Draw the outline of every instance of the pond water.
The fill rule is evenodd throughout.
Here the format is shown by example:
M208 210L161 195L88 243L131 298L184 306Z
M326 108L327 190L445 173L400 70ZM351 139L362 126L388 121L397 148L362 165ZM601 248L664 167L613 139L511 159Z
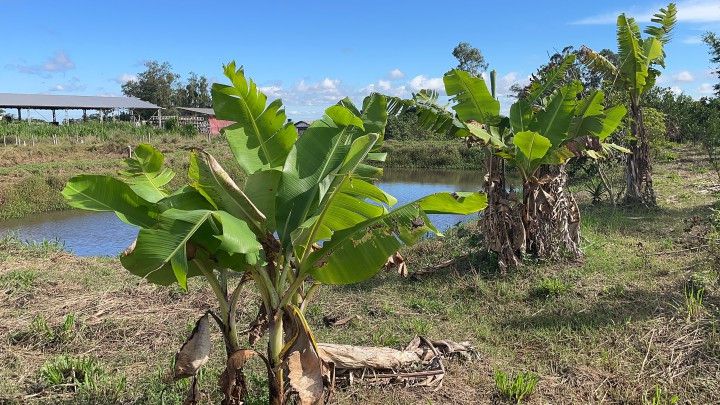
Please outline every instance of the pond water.
M124 250L136 238L137 228L122 222L113 213L71 210L65 211L35 214L25 218L0 222L0 236L10 232L17 234L23 240L39 242L45 240L57 240L64 244L66 250L81 256L115 256ZM386 169L384 179L378 186L398 199L398 206L407 203L427 194L445 191L478 191L483 181L479 171ZM458 223L476 216L445 215L430 215L431 219L439 229L444 230Z

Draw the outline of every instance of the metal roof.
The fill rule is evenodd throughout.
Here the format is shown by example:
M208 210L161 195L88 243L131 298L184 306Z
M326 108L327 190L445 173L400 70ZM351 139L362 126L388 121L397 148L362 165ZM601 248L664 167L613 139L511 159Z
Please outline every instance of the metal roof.
M21 108L44 109L115 109L119 108L142 109L160 109L161 107L134 97L112 97L90 96L60 95L34 94L0 93L0 108Z
M192 112L205 115L209 115L214 116L215 114L213 108L204 108L184 107L177 107L178 109Z

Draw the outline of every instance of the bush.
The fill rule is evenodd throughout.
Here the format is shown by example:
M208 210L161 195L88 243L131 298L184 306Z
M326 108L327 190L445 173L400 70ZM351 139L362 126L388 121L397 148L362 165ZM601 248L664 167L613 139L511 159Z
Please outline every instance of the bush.
M60 179L55 175L51 175L46 178L36 175L32 175L24 179L7 189L0 191L0 219L19 218L34 212L43 212L63 209L67 207L60 193L63 186L64 180Z
M667 129L665 120L666 116L663 112L651 107L642 107L643 115L643 122L648 140L652 143L667 140Z
M383 151L388 153L388 158L385 163L385 167L422 168L455 169L477 169L483 166L484 151L480 148L470 148L458 141L386 141L383 146Z
M180 129L180 134L185 137L191 138L199 134L199 132L195 126L191 124L184 124Z
M177 130L180 126L179 121L175 118L170 118L163 121L163 129L167 131L173 131Z

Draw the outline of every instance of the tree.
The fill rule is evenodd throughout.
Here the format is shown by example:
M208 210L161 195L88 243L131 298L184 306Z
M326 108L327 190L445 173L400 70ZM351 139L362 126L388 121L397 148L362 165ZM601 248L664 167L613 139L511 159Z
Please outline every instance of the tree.
M200 76L192 72L188 76L187 82L179 84L175 92L175 105L185 107L194 107L205 108L212 107L212 101L210 93L210 86L206 76Z
M146 61L144 65L146 70L137 75L137 79L128 81L122 85L122 90L125 95L135 97L166 108L173 107L175 98L175 87L181 76L173 72L170 64L166 62L160 63L156 61Z
M700 121L703 128L701 137L703 146L714 169L720 180L720 98L708 99L704 98L699 101L703 108L699 109L702 113L705 119ZM710 62L716 65L713 73L717 75L719 82L714 85L715 95L720 97L720 40L715 33L708 32L703 35L703 41L709 46Z
M597 158L604 149L620 147L603 143L617 128L625 114L625 108L621 106L604 108L604 92L596 89L582 98L583 88L578 80L564 84L562 79L574 61L574 55L569 55L558 66L533 80L525 97L511 105L509 118L501 116L499 102L495 99L482 78L473 77L464 71L452 70L444 75L445 90L455 103L452 107L464 129L456 133L484 146L516 168L522 180L522 199L520 204L514 204L503 178L490 180L488 213L493 211L497 215L483 226L489 249L497 253L501 269L517 266L526 253L540 259L556 260L563 256L580 258L579 241L580 216L578 207L567 186L566 162L575 157L585 155ZM499 197L493 198L496 190Z
M397 200L373 184L383 170L370 165L385 159L378 149L382 142L388 110L386 97L376 94L367 97L359 110L347 98L326 110L323 118L315 121L300 138L293 124L288 123L280 99L267 103L267 97L232 62L224 68L231 85L213 84L213 105L217 118L236 122L223 130L233 155L248 178L241 188L209 153L199 150L191 152L188 172L189 184L173 192L167 187L174 174L163 166L163 155L148 145L140 145L120 178L83 175L71 179L62 193L73 207L99 211L114 211L122 221L141 227L136 241L120 259L125 269L161 286L176 283L186 290L189 277L204 277L218 299L219 313L210 313L223 333L228 365L221 379L226 404L241 404L244 389L243 364L252 355L263 357L268 370L270 404L282 404L291 392L299 395L303 403L320 403L331 380L331 365L323 361L303 312L321 284L349 284L372 277L400 247L415 242L428 232L440 235L426 214L470 214L485 208L486 196L475 192L436 193L390 211ZM242 285L252 282L263 302L250 344L268 331L267 355L241 347L235 317ZM176 358L175 378L194 377L207 358L209 348L208 315L203 316Z
M703 35L702 39L708 46L710 48L709 51L711 57L710 62L716 65L712 73L718 77L719 82L713 86L716 96L720 97L720 39L715 33L711 32L707 32Z
M641 103L643 94L654 86L656 79L660 74L657 66L664 67L665 52L663 48L669 41L671 32L676 22L677 9L674 3L670 3L666 8L662 8L652 19L653 24L644 29L648 37L642 38L639 27L633 18L621 14L617 20L618 62L616 63L586 47L582 47L581 54L584 63L590 68L604 74L609 81L613 82L629 96L632 139L630 143L632 154L628 155L626 169L626 203L656 206L656 198L652 180L652 172L648 141L643 123Z
M461 42L452 50L452 55L457 59L458 63L457 68L466 71L475 76L479 76L482 72L486 71L489 66L484 57L479 49L472 46L466 42Z

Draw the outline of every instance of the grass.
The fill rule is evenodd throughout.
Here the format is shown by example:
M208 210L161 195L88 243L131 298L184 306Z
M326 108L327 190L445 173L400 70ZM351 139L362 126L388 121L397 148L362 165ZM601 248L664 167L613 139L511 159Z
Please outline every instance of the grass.
M539 381L538 376L530 372L521 372L513 376L501 370L496 370L494 373L494 380L500 396L515 403L519 404L534 391Z
M123 159L127 157L127 147L142 142L139 138L118 136L110 139L88 139L84 144L71 144L63 143L58 145L46 144L31 146L0 146L0 219L21 218L34 213L60 210L69 208L59 193L69 178L82 173L105 174L113 174L123 168ZM210 151L236 180L242 181L244 177L224 142L218 138L209 144L204 136L191 138L167 135L153 137L150 142L166 155L166 164L175 171L177 175L170 184L171 188L187 183L187 153L190 148L201 147Z
M353 386L336 390L332 402L402 404L516 402L517 398L503 399L495 380L495 370L503 370L509 383L529 369L539 379L535 389L521 401L528 404L593 403L672 403L718 403L720 399L720 353L718 271L716 257L709 248L698 249L713 233L709 219L716 213L718 194L702 192L714 184L713 174L697 169L707 163L682 151L678 159L654 165L660 208L651 211L590 205L589 195L580 191L576 196L581 204L584 259L581 263L534 264L501 278L492 260L479 247L479 229L472 224L451 230L444 239L431 239L402 252L412 272L463 255L450 267L401 280L395 272L385 272L359 285L323 287L306 315L318 341L403 348L417 333L433 339L469 340L480 353L477 359L447 361L445 383L437 392L399 386L381 387ZM0 402L181 404L188 384L167 379L173 357L194 321L213 305L212 292L191 278L189 292L146 284L122 269L116 259L75 257L62 251L57 245L26 244L13 238L0 239L0 324ZM90 358L109 378L97 378L94 389L63 390L47 383L40 370L60 356L82 359ZM222 368L223 343L216 332L211 358L199 381L204 403L219 403L217 379ZM12 341L15 334L34 330L35 319L42 319L50 330L60 332L69 313L74 315L73 338L62 341L32 339ZM264 403L265 378L259 361L252 360L248 377L253 401ZM688 319L685 293L702 289L702 309ZM249 295L242 299L241 324L254 319L257 297ZM344 326L327 327L322 319L326 316L357 317Z

